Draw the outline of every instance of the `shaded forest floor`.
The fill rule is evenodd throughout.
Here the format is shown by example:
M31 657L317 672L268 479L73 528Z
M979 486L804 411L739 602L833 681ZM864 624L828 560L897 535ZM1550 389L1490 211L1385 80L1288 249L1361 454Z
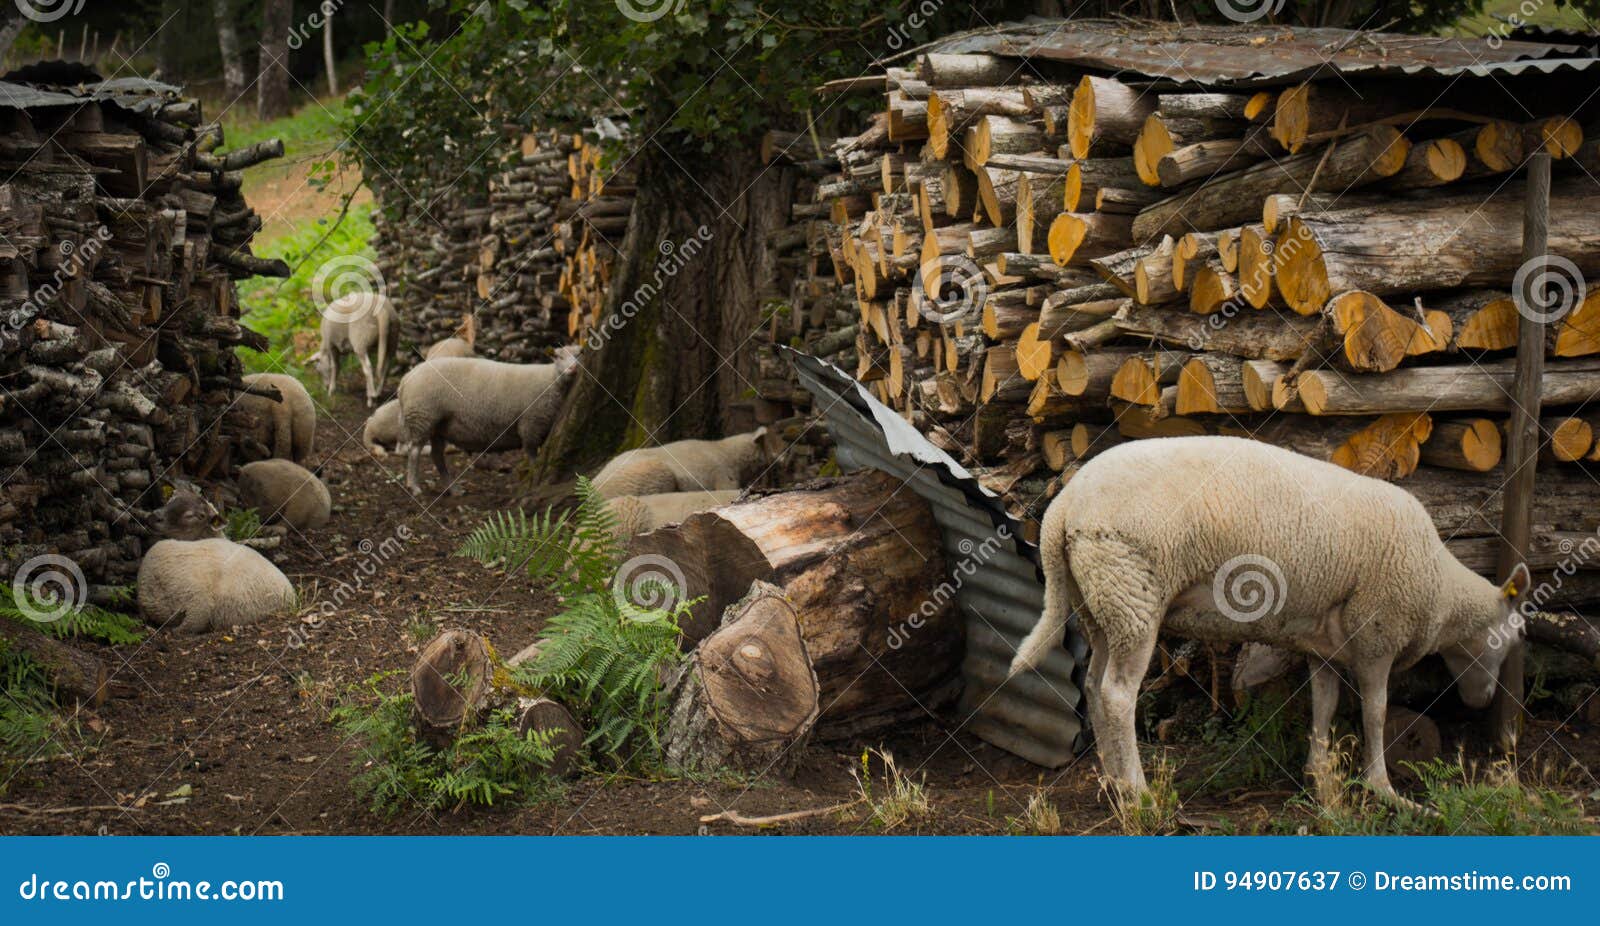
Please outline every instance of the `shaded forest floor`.
M864 749L883 747L924 794L929 809L898 827L897 832L998 834L1039 828L1025 808L1042 792L1068 834L1121 832L1101 789L1092 754L1061 770L1041 769L952 728L948 717L910 724L866 742L811 745L793 777L753 780L637 780L594 774L568 784L556 798L539 806L375 817L349 786L363 752L328 720L329 709L353 686L379 672L409 670L419 646L444 627L463 627L482 633L506 653L530 643L555 603L548 594L451 554L487 513L516 503L516 454L491 455L465 473L463 496L417 501L404 492L400 459L371 460L358 443L366 409L345 394L319 425L317 456L335 500L335 516L326 529L287 538L278 560L306 597L299 621L198 638L162 631L138 645L102 651L127 695L78 718L83 743L62 757L27 764L0 796L0 832L89 834L372 833L624 834L701 832L700 816L730 809L748 815L804 810L852 800ZM1253 739L1181 734L1159 750L1174 768L1186 820L1175 828L1204 832L1291 832L1317 821L1294 779L1304 747L1274 729ZM1588 727L1563 720L1537 715L1529 731L1527 765L1567 797L1600 804L1600 748ZM824 815L784 827L785 833L878 833L885 827L859 806L847 815ZM1446 754L1486 755L1470 715L1446 724ZM1193 731L1205 729L1208 699L1195 683ZM327 618L317 618L324 601L340 602ZM1381 821L1362 819L1348 825L1382 827ZM454 470L470 458L452 452ZM710 832L736 831L719 823Z

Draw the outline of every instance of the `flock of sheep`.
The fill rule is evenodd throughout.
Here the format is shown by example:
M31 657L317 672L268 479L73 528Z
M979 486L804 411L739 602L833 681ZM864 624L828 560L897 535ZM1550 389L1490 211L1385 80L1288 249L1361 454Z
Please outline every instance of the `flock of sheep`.
M532 457L548 432L577 363L567 355L550 364L510 364L477 357L470 322L456 335L429 347L422 362L401 378L396 398L374 409L363 430L362 444L376 457L391 449L407 454L407 490L420 495L419 460L428 451L449 494L459 493L446 464L446 445L477 453L521 448ZM137 576L140 613L153 624L196 633L249 624L296 609L295 589L281 571L253 547L223 537L224 520L212 504L190 488L178 489L151 521L152 532L164 537L147 551ZM617 516L619 536L629 537L733 500L768 462L764 429L719 440L688 440L621 453L594 475L594 484ZM331 518L331 493L315 472L307 468L314 446L317 408L303 384L287 374L254 374L244 378L247 390L237 401L260 422L257 438L272 457L241 466L238 482L239 505L256 510L264 523L277 523L299 532L322 528ZM365 396L370 409L381 395L396 345L398 315L382 295L356 294L337 300L324 312L321 349L313 358L331 397L343 354L355 353L365 378Z
M1200 640L1265 643L1307 654L1312 668L1311 770L1325 767L1342 666L1353 675L1363 702L1367 778L1378 791L1393 797L1384 759L1384 724L1389 673L1439 651L1455 674L1464 702L1481 708L1491 699L1502 659L1522 627L1514 603L1526 569L1499 588L1466 568L1444 547L1423 505L1401 488L1265 444L1226 436L1136 441L1112 449L1083 466L1050 505L1042 525L1041 548L1046 587L1044 614L1015 657L1013 672L1029 669L1061 642L1071 612L1078 611L1091 648L1087 705L1107 778L1134 792L1146 788L1135 741L1135 705L1158 635L1164 628ZM396 398L371 412L362 441L373 454L406 453L406 488L420 494L419 459L428 451L448 492L456 491L445 462L447 444L473 453L521 448L532 455L547 435L576 363L566 356L551 364L511 365L475 356L471 327L433 346L399 384ZM179 491L154 519L164 539L151 548L139 570L139 602L146 619L193 633L246 624L296 608L295 589L281 571L252 548L223 539L218 511L194 492ZM688 441L622 452L594 475L593 484L611 502L626 537L732 501L770 459L764 429L719 440ZM316 413L310 396L294 377L263 373L249 378L251 387L278 389L282 402L251 393L240 398L258 413L272 458L243 466L239 482L240 503L299 531L319 528L329 519L330 494L317 475L304 467L312 451ZM317 363L331 395L343 351L355 352L365 375L368 407L379 399L394 346L395 310L382 296L356 296L331 306ZM1232 562L1268 558L1275 580L1273 607L1244 617L1226 606L1223 576Z

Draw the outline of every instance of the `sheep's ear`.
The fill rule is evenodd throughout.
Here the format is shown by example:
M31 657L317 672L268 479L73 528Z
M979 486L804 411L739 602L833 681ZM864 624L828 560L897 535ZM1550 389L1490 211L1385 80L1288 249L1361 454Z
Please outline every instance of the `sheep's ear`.
M1509 599L1514 598L1528 590L1532 586L1531 574L1525 563L1519 562L1513 569L1506 580L1501 586L1502 596Z
M759 441L764 438L768 430L764 425L755 430L753 437L755 441Z

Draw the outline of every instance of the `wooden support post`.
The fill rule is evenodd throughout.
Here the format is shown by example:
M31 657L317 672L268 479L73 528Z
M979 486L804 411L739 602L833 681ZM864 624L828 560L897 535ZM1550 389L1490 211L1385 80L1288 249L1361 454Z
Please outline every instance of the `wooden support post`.
M1521 274L1528 281L1522 292L1514 293L1520 312L1513 404L1508 426L1507 481L1505 485L1501 527L1502 544L1498 565L1498 577L1503 583L1517 564L1525 562L1530 537L1538 452L1545 337L1542 293L1533 292L1534 287L1543 286L1543 266L1538 271ZM1494 737L1501 751L1513 753L1522 727L1525 684L1523 646L1520 640L1511 643L1500 672L1499 685L1491 713ZM1523 265L1547 259L1551 158L1547 152L1536 153L1529 162L1523 232L1522 255Z

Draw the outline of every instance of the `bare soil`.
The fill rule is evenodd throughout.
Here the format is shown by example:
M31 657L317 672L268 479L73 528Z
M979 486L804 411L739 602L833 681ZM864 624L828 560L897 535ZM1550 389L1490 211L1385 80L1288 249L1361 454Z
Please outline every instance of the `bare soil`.
M362 751L328 722L328 710L343 690L378 672L409 669L419 646L439 627L465 627L484 634L506 653L530 643L555 602L547 593L451 554L485 513L515 505L517 454L490 455L466 470L463 496L414 500L403 490L401 460L368 458L357 439L367 409L345 394L319 425L317 455L337 506L327 529L288 538L279 562L306 595L307 609L293 626L257 627L232 636L193 637L156 631L142 645L102 650L127 694L79 717L84 743L65 757L31 763L0 793L0 833L267 834L389 833L608 834L735 832L728 824L700 825L700 816L727 810L753 815L823 807L853 799L863 748L883 746L913 779L924 781L932 811L900 832L993 834L1012 831L1030 796L1041 787L1058 810L1065 833L1116 833L1091 754L1062 770L1041 769L953 728L951 718L930 718L866 743L813 744L793 778L746 781L637 780L598 774L571 783L557 800L535 807L374 816L354 794L349 782ZM1299 792L1287 778L1277 790L1201 788L1225 755L1192 739L1169 745L1187 815L1238 832L1281 831L1300 812L1284 805ZM1567 771L1578 793L1599 787L1600 748L1590 728L1552 713L1535 717L1526 737L1527 758L1548 757ZM880 833L863 813L822 815L782 827L784 833ZM1447 754L1486 755L1471 716L1444 719ZM323 601L339 601L330 617L318 618ZM470 457L452 452L452 467L461 468Z

